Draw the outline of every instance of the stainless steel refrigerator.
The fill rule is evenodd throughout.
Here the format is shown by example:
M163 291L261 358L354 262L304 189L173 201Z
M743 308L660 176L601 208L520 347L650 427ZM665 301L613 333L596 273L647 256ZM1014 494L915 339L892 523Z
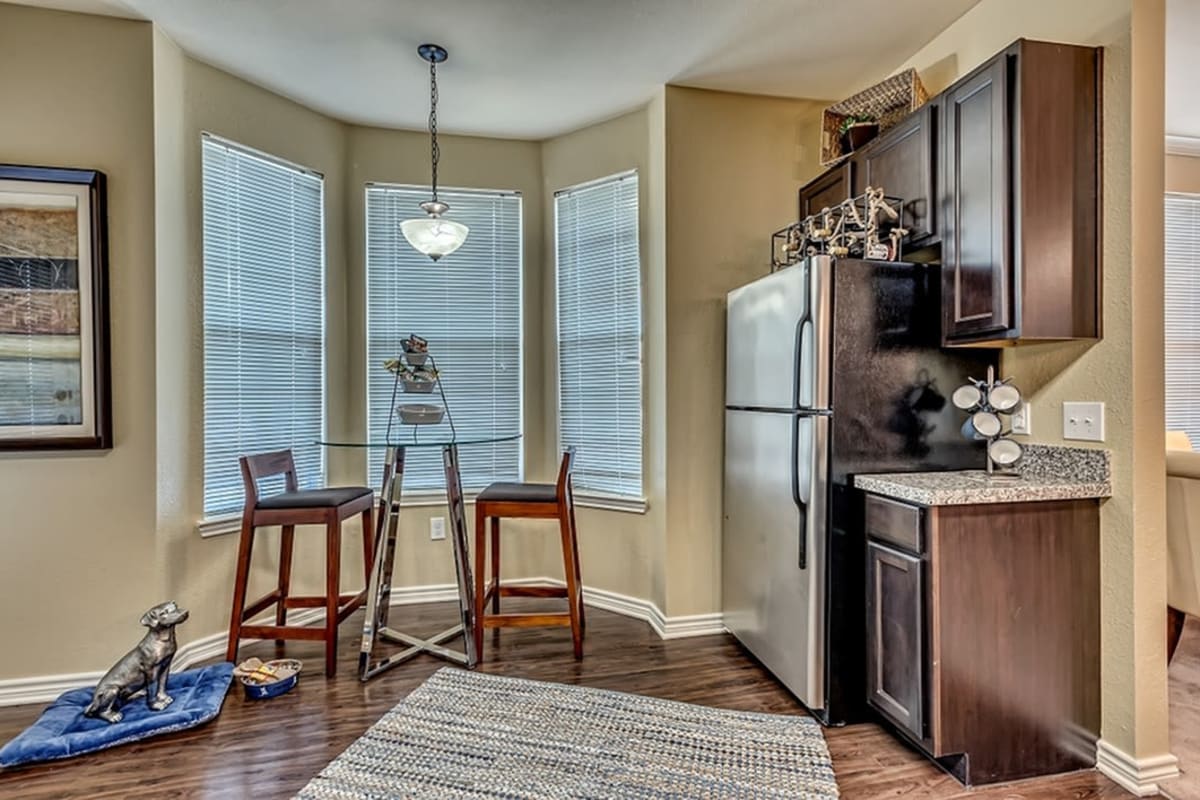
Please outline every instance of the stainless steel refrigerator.
M863 718L865 706L865 539L861 494L851 487L854 473L983 467L983 449L961 437L949 393L969 376L980 377L996 358L990 351L940 350L940 302L936 266L840 259L818 255L729 292L727 303L724 510L722 569L724 622L729 631L825 724L838 724Z

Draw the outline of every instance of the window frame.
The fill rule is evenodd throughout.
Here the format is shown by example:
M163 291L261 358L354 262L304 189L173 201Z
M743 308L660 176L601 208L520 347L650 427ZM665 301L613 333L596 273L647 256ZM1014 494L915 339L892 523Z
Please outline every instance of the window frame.
M498 198L514 198L518 201L516 238L517 246L517 398L518 438L515 443L517 450L517 482L524 481L526 476L526 359L525 348L527 344L525 305L526 271L525 254L525 198L521 190L438 185L440 195L469 194ZM371 316L370 311L370 193L372 189L413 191L429 198L433 188L428 184L387 181L364 181L362 194L363 210L363 325L365 368L363 378L365 436L370 439L371 413L370 384L372 366L370 356ZM444 505L447 495L444 485L439 489L423 488L405 489L401 494L400 507L428 507ZM364 458L367 485L373 487L378 496L380 488L376 485L381 476L371 474L371 457ZM471 502L486 486L475 487L463 485L464 501ZM414 205L413 217L420 212ZM437 268L438 264L430 261L430 266Z
M205 506L207 486L205 479L207 464L207 414L204 407L207 382L206 309L204 295L207 267L204 256L205 236L205 183L204 148L210 141L229 150L293 172L316 178L318 183L318 207L320 212L318 228L320 247L318 261L320 309L319 379L320 439L326 439L329 425L328 346L328 270L326 190L324 173L304 165L213 133L207 130L200 130L200 262L201 324L200 328L201 478L201 518L195 526L202 538L238 531L242 508L210 512ZM328 480L329 461L327 451L322 446L316 485L325 485Z
M554 191L552 197L553 213L553 276L555 309L554 322L555 421L557 450L559 456L564 450L562 418L563 397L560 336L562 313L562 300L559 263L560 242L559 231L559 196L596 186L633 178L638 182L636 217L638 240L638 264L639 334L638 338L639 424L640 446L639 492L636 496L612 493L586 488L574 488L573 495L577 505L605 510L645 514L648 508L646 485L646 462L647 444L646 427L647 409L646 386L646 305L645 264L642 243L642 185L639 170L636 167L569 185Z

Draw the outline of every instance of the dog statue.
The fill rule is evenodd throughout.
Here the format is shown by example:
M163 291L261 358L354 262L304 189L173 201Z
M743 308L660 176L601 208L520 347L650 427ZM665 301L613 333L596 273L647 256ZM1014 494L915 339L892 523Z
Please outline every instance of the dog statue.
M110 723L118 723L124 718L118 707L144 691L150 710L161 711L174 701L165 691L170 666L177 649L175 627L188 619L189 613L172 601L156 606L145 613L139 622L150 629L139 644L116 663L101 679L95 690L92 702L84 712L84 716L101 718Z

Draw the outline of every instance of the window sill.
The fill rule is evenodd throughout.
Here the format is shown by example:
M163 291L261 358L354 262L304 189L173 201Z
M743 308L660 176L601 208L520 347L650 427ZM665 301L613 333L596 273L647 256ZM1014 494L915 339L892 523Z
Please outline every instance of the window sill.
M640 514L646 514L648 507L648 501L644 498L586 493L579 491L575 491L574 498L576 506L604 510Z

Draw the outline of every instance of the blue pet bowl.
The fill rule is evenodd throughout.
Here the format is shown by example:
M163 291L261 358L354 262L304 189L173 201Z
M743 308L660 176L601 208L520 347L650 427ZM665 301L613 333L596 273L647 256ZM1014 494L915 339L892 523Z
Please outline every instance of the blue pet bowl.
M246 697L252 700L262 700L274 698L289 692L297 685L302 664L299 660L285 659L267 662L264 666L275 668L284 672L291 671L291 674L277 680L263 683L249 680L244 675L239 675Z
M286 693L297 686L299 675L296 674L282 680L266 684L243 684L246 697L253 700L261 700L274 698Z

